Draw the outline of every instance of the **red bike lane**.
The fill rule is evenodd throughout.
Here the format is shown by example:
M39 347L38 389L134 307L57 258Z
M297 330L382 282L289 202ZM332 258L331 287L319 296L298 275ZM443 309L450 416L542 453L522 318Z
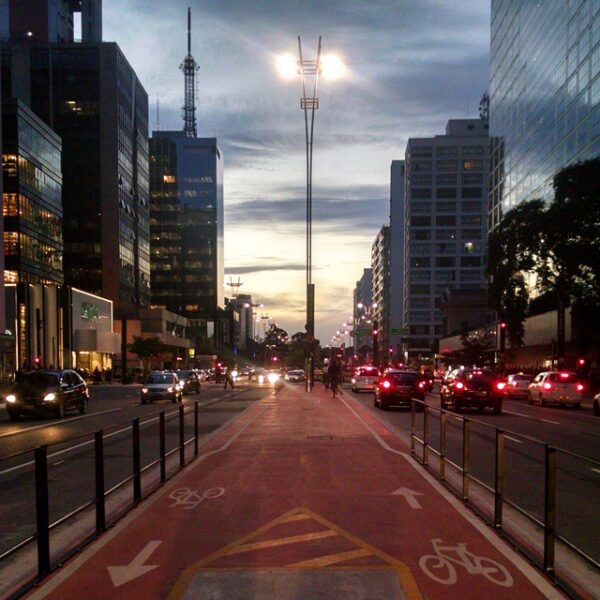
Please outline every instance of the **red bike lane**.
M366 598L370 600L440 598L563 598L545 579L424 474L408 455L408 449L361 405L346 395L334 400L320 388L309 394L290 385L280 392L255 404L203 447L201 457L111 530L32 593L31 598L126 599L253 599Z

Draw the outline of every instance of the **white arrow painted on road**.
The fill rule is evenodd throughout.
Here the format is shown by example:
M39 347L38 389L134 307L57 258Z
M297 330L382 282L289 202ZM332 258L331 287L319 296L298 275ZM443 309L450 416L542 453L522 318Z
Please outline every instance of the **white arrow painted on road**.
M416 509L421 509L421 505L416 498L416 496L422 496L423 494L410 489L408 488L402 487L391 493L391 495L399 495L404 496L408 503L411 508Z
M120 586L158 567L160 565L144 565L144 563L151 555L161 543L161 541L150 541L137 555L128 565L122 566L108 566L109 575L115 588Z

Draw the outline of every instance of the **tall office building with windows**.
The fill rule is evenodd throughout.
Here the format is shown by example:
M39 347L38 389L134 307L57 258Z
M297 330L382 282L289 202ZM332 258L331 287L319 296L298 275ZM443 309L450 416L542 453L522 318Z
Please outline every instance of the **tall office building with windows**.
M191 337L205 337L207 333L207 320L215 319L218 308L223 308L224 298L223 279L224 275L223 236L223 180L222 157L216 138L202 138L186 137L184 131L155 131L150 141L151 237L152 304L164 307L173 312L184 315L190 322L189 332Z
M488 165L489 143L487 119L459 119L448 121L445 134L429 138L409 138L405 156L404 279L404 324L409 330L409 355L430 354L435 350L435 344L442 334L442 316L438 307L440 295L447 289L482 288L485 282L484 265L485 241L487 233Z
M563 167L571 163L600 156L600 3L596 0L579 0L548 2L523 2L519 0L492 0L491 12L490 130L491 164L489 226L495 227L504 214L518 203L534 198L552 199L552 176Z
M113 300L116 316L135 314L136 308L150 302L148 143L148 100L146 92L117 44L101 42L79 43L38 43L35 39L10 41L2 44L2 98L15 97L22 101L62 138L64 272L66 284Z
M388 345L388 338L390 318L390 285L391 281L390 272L391 255L390 250L390 225L384 225L379 232L372 245L371 256L372 278L372 320L377 322L378 328L379 356L373 358L375 363L383 361Z

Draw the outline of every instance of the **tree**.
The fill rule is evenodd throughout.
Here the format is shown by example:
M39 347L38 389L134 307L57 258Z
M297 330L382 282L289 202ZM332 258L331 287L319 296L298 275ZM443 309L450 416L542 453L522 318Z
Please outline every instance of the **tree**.
M487 330L479 330L471 334L465 331L461 335L461 349L452 353L452 359L466 365L482 365L488 352L493 346L493 340Z
M521 346L524 333L524 322L529 299L529 288L527 274L533 272L539 260L539 253L542 245L545 211L544 201L538 199L522 203L508 212L494 230L490 234L488 240L488 249L487 272L489 279L489 301L491 308L497 311L499 318L508 324L508 338L513 346Z
M147 375L150 371L150 359L153 357L157 357L166 351L166 345L161 341L159 337L153 337L145 338L134 336L134 341L128 345L128 350L136 355L142 360L144 375Z

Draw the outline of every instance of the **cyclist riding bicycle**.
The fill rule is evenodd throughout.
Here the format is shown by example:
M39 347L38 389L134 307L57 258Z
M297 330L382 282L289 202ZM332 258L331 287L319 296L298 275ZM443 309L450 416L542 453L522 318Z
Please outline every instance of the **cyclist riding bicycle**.
M327 372L329 382L329 386L332 391L332 396L335 398L337 394L339 381L341 374L341 365L339 361L335 357L331 359L328 367Z

